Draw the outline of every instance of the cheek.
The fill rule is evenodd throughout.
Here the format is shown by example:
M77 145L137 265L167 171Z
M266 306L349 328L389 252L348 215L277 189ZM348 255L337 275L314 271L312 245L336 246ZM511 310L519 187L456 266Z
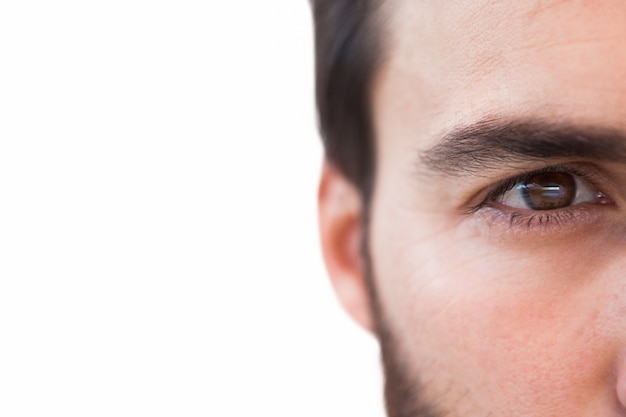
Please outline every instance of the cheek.
M581 263L581 256L598 242L590 242L522 250L511 250L456 235L454 229L410 230L405 228L390 239L382 239L371 249L386 256L374 256L375 270L383 310L392 330L397 336L400 351L409 358L413 375L424 383L433 398L466 398L467 407L487 407L511 415L536 415L554 413L558 403L561 416L570 407L573 415L585 408L593 409L595 399L605 404L613 396L612 368L623 339L624 291L615 291L618 264L611 269L609 259L615 259L615 254L606 254ZM412 245L409 235L418 236Z
M512 293L503 288L481 296L460 297L455 311L441 316L441 320L448 325L449 330L444 333L432 327L433 340L438 340L430 352L441 352L449 358L454 357L455 361L446 361L447 373L461 379L472 391L477 402L521 415L529 415L532 409L539 415L552 415L557 406L561 415L574 415L587 407L595 400L602 404L610 403L614 392L611 376L619 345L615 340L611 322L600 309L602 305L594 300L603 298L590 291L585 294L578 291L549 291L538 293L532 289ZM544 279L552 278L546 271L536 271L545 272Z

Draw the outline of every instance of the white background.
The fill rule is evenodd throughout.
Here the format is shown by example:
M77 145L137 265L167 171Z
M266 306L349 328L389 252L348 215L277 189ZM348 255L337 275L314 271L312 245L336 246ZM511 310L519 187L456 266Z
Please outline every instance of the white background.
M377 347L372 337L357 328L338 306L323 269L317 238L315 191L322 153L315 127L311 17L307 0L27 1L0 2L0 416L382 416L382 394Z

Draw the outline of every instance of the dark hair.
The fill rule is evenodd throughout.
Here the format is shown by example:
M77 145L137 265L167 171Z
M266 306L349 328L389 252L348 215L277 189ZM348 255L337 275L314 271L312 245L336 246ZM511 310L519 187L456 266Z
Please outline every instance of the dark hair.
M371 83L380 59L381 46L377 10L382 0L310 0L312 4L315 32L316 84L316 96L319 119L319 127L325 149L325 156L342 174L357 186L364 201L368 201L372 190L375 162L375 145L373 127L371 116Z

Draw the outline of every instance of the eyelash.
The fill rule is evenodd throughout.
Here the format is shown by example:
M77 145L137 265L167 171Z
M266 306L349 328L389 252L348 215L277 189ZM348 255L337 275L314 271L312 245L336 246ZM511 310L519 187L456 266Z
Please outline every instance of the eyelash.
M569 165L556 165L547 167L507 179L495 185L481 202L469 209L469 214L485 211L490 216L488 220L492 223L506 223L511 230L521 229L530 230L537 228L543 229L558 228L588 222L596 218L588 203L569 206L561 209L549 210L533 210L523 211L506 206L497 203L497 199L520 184L525 182L537 175L548 173L568 173L586 182L606 198L601 204L595 203L597 205L605 205L614 203L595 185L599 182L597 176L583 169Z

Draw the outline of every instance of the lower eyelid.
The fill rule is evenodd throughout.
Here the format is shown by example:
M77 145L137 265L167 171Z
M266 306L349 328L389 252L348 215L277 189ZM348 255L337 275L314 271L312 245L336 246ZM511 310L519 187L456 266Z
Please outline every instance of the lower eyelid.
M536 232L541 234L558 232L563 233L574 230L579 230L600 220L602 216L601 210L596 210L588 205L582 205L558 210L542 211L532 211L530 210L525 212L501 208L497 202L479 211L482 220L481 224L486 223L490 229L501 229L513 234L522 233L526 234Z

